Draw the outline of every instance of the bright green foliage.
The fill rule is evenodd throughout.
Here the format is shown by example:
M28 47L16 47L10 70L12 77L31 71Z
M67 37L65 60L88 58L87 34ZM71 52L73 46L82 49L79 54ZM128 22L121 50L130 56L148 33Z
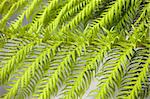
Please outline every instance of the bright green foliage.
M150 99L150 24L150 0L0 0L0 75L0 84L6 91L0 98L5 99L53 99L57 98L62 99L83 99L87 93L87 90L91 90L86 97L91 97L94 99ZM93 79L97 79L97 88L89 89L92 85Z

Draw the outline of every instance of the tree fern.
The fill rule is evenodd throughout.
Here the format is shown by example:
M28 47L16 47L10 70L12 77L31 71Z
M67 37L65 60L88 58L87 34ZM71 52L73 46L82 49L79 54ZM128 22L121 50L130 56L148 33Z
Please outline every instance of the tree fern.
M0 86L4 88L6 91L0 98L9 99L52 99L56 98L65 99L82 99L86 95L87 90L91 91L90 95L97 99L145 99L150 97L150 72L150 33L150 1L148 0L30 0L32 1L24 0L1 0L0 7L0 24L1 28L0 33ZM88 89L94 83L91 83L93 79L97 79L98 83L96 89ZM26 19L27 23L23 23Z

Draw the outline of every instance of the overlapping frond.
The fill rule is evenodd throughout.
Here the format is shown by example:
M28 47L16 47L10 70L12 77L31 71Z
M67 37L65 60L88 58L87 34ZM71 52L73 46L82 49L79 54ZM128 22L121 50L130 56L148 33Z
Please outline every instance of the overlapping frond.
M119 91L120 91L118 95L118 98L122 98L131 99L137 98L141 95L142 97L142 95L138 93L142 93L143 90L144 92L144 85L146 88L146 82L150 80L148 80L149 70L149 63L150 65L149 60L150 62L149 55L150 55L148 51L148 49L142 48L137 48L137 51L136 51L134 56L130 63L127 67L126 73L124 74L121 85ZM147 92L143 93L146 94L146 93Z
M55 44L50 46L46 46L45 50L42 51L32 63L25 71L22 75L20 78L19 76L19 78L13 86L14 87L10 88L8 94L3 98L7 98L5 99L12 97L13 95L14 99L17 92L19 87L20 87L20 91L21 90L27 86L33 76L38 75L38 69L42 69L42 68L46 62L50 62L45 60L48 59L50 59L51 56L52 58L53 54L54 56L56 52L55 52L57 48L61 43L62 42L58 42Z
M17 30L22 27L19 26L22 26L24 18L26 18L28 22L31 20L31 17L34 12L35 9L38 9L35 7L38 7L41 1L42 0L34 0L29 4L27 5L29 6L26 10L25 8L25 12L24 10L22 14L21 12L21 16L20 14L18 18L15 22L12 22L10 27L9 28L11 32L12 30L12 34L14 31L15 33L17 28Z
M17 46L19 45L15 44L17 45L14 44L13 46L13 42L12 45L10 42L9 45L7 47L7 49L4 49L2 50L5 52L0 52L3 54L1 55L6 55L7 57L5 50L7 50L8 49L9 54L10 53L13 53L14 55L8 57L11 57L10 60L8 58L7 61L5 63L7 64L4 64L4 68L2 68L0 75L1 75L1 79L0 80L1 80L1 84L2 84L7 80L9 79L9 75L10 76L12 71L16 68L18 67L16 66L15 65L21 62L32 49L32 47L33 47L35 42L31 42L33 43L30 43L24 46L22 44L23 47L19 49L21 50L17 51L19 48ZM11 48L11 52L9 52L9 48L10 46ZM14 48L12 47L14 46ZM6 58L5 56L4 58ZM15 53L16 52L18 53Z
M129 5L127 5L131 2L127 0L117 0L115 1L110 2L112 3L108 8L107 10L102 13L100 18L96 19L96 22L93 23L91 27L90 25L90 28L85 31L86 34L88 38L89 38L94 35L97 35L97 32L99 32L102 26L103 27L108 27L108 24L110 27L113 23L114 20L114 23L116 19L117 20L121 15L122 10L125 5L125 9L127 9Z
M116 98L114 90L116 90L117 87L120 86L121 81L122 77L126 70L126 66L129 62L133 56L134 51L137 46L137 42L141 42L148 32L146 32L147 30L144 26L145 21L142 21L137 28L134 29L134 31L129 38L128 41L124 42L119 42L116 47L115 45L114 48L110 54L108 52L108 56L106 56L106 62L104 62L104 66L102 70L98 75L100 75L100 82L98 86L99 86L99 90L96 98L98 99L101 98L103 99L111 97L112 98ZM132 99L134 95L132 97L128 97ZM147 63L149 64L148 61Z
M12 4L12 5L8 11L8 12L5 16L4 15L0 21L1 29L3 29L6 25L6 24L10 17L14 14L16 10L19 10L17 9L23 6L23 8L26 2L26 0L20 0L19 2L15 2L15 4Z
M102 38L104 39L98 40L92 43L94 45L99 47L97 48L92 49L91 45L88 50L90 51L88 53L87 56L91 56L89 58L84 56L86 59L87 60L82 60L81 58L81 61L88 61L85 64L85 66L83 68L74 81L74 83L73 83L71 88L69 89L67 93L64 94L67 95L63 98L68 99L73 98L78 99L76 98L82 97L82 96L85 92L89 86L91 82L91 80L94 74L94 72L96 72L99 67L99 63L102 59L108 50L110 47L111 49L111 45L114 41L115 43L116 37L112 38L106 37ZM106 42L108 43L107 46L102 45ZM92 55L88 55L88 54L92 53L93 53Z
M52 99L56 98L63 99L82 99L89 87L92 86L92 79L98 79L97 89L91 90L91 95L97 99L133 99L149 97L150 89L150 38L150 0L0 0L0 78L0 86L4 87L6 91L0 98L9 99Z
M65 53L66 55L67 56L63 57L63 61L59 64L54 72L55 73L51 75L50 79L48 79L48 83L44 85L45 87L42 91L41 89L41 94L40 92L39 97L42 99L42 98L46 98L50 95L49 93L53 94L52 93L55 91L53 90L58 90L58 86L61 81L62 83L66 76L67 77L69 75L71 68L72 62L74 62L77 56L76 57L76 53L79 51L80 52L82 48L82 46L77 46L79 47L75 48L67 53ZM46 91L47 93L45 93Z

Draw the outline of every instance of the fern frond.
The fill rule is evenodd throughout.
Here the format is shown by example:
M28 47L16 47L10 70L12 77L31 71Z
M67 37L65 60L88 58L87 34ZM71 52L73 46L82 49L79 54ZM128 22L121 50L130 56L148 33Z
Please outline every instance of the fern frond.
M76 25L82 20L82 22L85 18L86 17L90 14L91 14L94 9L96 9L96 7L103 1L99 0L101 1L97 0L92 0L92 2L91 0L87 6L86 4L86 7L74 17L75 18L71 20L73 21L71 21L64 27L63 27L61 31L67 31L67 29L71 29ZM89 8L90 8L90 9L89 10Z
M3 0L0 5L0 14L2 10L7 0Z
M81 46L79 46L70 51L69 52L63 59L63 60L57 68L55 72L54 70L54 73L50 78L48 81L48 82L45 86L44 84L45 88L42 90L41 91L40 95L39 93L39 98L42 98L40 99L44 98L49 97L49 94L45 93L46 92L50 93L51 95L53 91L54 93L54 90L58 90L58 84L57 86L58 81L61 82L59 81L63 81L64 77L70 74L69 73L69 72L71 68L71 61L75 61L76 57L77 57L76 54L79 50L80 53L81 49Z
M19 7L24 6L24 5L26 2L26 0L19 0L21 1L17 2L11 6L10 10L8 12L0 21L0 25L2 28L3 29L5 27L6 23L8 20L14 13Z
M69 76L66 80L64 84L65 89L64 87L61 91L62 97L60 97L64 99L65 98L69 99L67 98L73 98L75 99L82 96L84 93L90 82L90 80L94 70L94 68L92 69L90 69L86 71L86 63L91 61L92 60L87 60L85 59L90 59L90 57L94 57L95 54L96 56L96 52L92 54L91 53L93 52L92 49L92 47L90 47L87 49L90 50L86 52L91 52L89 53L85 53L87 54L81 53L81 56L77 58L77 59L76 63L72 66L70 75ZM77 89L77 84L78 85L79 85L77 90L76 87ZM90 48L91 48L91 50L89 49ZM88 77L89 79L86 78ZM97 49L96 47L95 49ZM96 63L95 65L97 65ZM90 67L89 65L88 67ZM86 72L83 72L84 71ZM80 82L82 83L79 83ZM86 82L88 83L85 83Z
M10 59L12 55L13 56L21 47L25 46L23 45L29 43L28 41L30 40L26 40L22 41L24 39L18 38L13 38L15 39L10 39L7 41L6 41L4 46L2 46L4 47L0 49L1 54L0 55L3 56L3 59L0 59L2 60L0 61L5 63L5 58L8 59ZM6 52L11 52L9 54Z
M114 5L113 3L109 8L108 11L105 12L101 15L103 15L102 18L98 19L97 19L95 24L85 31L84 31L87 37L90 38L93 34L94 31L95 33L99 31L100 29L100 25L102 27L106 27L106 25L111 24L112 24L113 20L118 18L121 14L121 12L123 8L123 6L127 6L125 8L129 7L128 6L129 1L123 0L118 0L114 1Z
M62 22L67 21L67 22L72 19L71 18L80 11L88 4L89 1L87 0L79 1L81 2L73 7L73 8L70 9L68 12L67 11L65 15L63 15L63 19ZM70 19L68 20L68 19ZM64 24L65 24L65 23ZM66 23L67 24L67 23Z
M149 16L150 9L149 11L150 2L148 1L147 0L147 4L145 4L142 10L142 13L141 14L134 24L135 25L139 23L139 22L143 20L147 20L148 22L150 15Z
M40 52L44 51L42 50L47 48L45 47L50 44L48 43L52 43L50 42L46 42L49 44L39 42L39 44L37 44L33 47L32 51L30 51L24 60L18 64L18 65L14 72L12 73L7 85L8 86L10 87L6 89L9 91L12 86L15 85L15 84L19 78L20 79L23 76L26 70L28 70L29 66L33 65L31 64L35 62L36 58L38 58L40 54ZM49 64L48 60L47 59L48 56L47 55L45 60L44 58L43 64L39 64L39 66L44 66L44 67L39 69L35 71L35 75L33 78L32 76L30 82L28 82L28 86L27 84L24 88L20 88L20 85L17 91L17 95L16 93L15 98L28 98L28 97L32 91L32 84L33 86L35 82L40 79L41 75L45 69L46 67L47 69L47 63Z
M9 11L5 17L4 15L4 19L3 17L1 21L0 19L0 25L2 28L3 29L5 27L6 23L10 17L12 15L13 15L14 12L16 8L16 4L14 4Z
M0 33L0 40L1 44L0 42L0 49L6 42L8 37L6 37L8 36L2 33Z
M67 11L73 7L75 7L73 6L79 3L79 1L77 0L72 0L66 4L61 10L59 14L56 19L53 19L55 20L51 23L49 25L47 28L48 32L44 34L47 36L50 34L52 33L50 32L53 32L57 27L61 20L61 18L66 12ZM47 35L47 33L48 33L48 34Z
M102 75L102 78L100 80L100 91L98 93L97 98L101 97L103 99L107 97L108 99L108 97L112 97L113 93L114 94L113 90L115 90L116 86L119 86L121 82L120 81L121 77L122 79L121 75L125 73L123 72L126 71L126 63L128 63L131 59L133 55L133 51L136 46L137 42L139 42L143 39L143 35L144 35L148 32L144 32L144 27L144 23L141 23L138 28L137 27L131 37L129 37L130 39L128 40L132 43L131 44L127 43L121 43L120 41L119 46L121 46L117 49L114 50L115 54L110 54L110 58L109 56L106 62L104 66L104 71L101 71L105 74L103 75L107 74L106 77ZM142 33L139 32L143 31ZM116 53L115 50L117 51ZM119 74L120 76L117 75ZM128 48L125 48L126 47Z
M109 49L110 47L111 49L112 42L115 42L116 38L116 37L113 38L112 36L112 38L108 36L109 37L104 37L103 39L99 40L96 41L92 43L92 44L96 46L100 46L100 48L90 49L92 50L96 50L98 52L94 52L92 53L95 55L91 55L89 59L85 59L87 60L87 62L84 67L82 71L78 74L79 76L75 79L74 83L73 83L71 88L67 90L67 93L65 93L65 97L63 98L68 99L73 98L77 99L78 97L82 97L82 96L85 92L89 86L90 85L91 79L93 76L94 71L97 71L99 67L99 65L98 67L99 63L102 59L105 54ZM105 43L107 43L107 46L105 46ZM91 78L89 79L87 81L87 78ZM91 52L87 52L90 53L93 51L89 51ZM89 48L88 50L90 50Z
M14 23L13 21L10 27L9 26L10 31L16 32L14 31L19 28L21 26L22 26L23 19L26 17L28 21L29 20L31 19L31 16L34 11L37 6L38 8L38 6L41 2L41 0L33 0L31 4L29 5L31 6L27 5L29 6L21 15L20 14L18 18Z
M49 31L50 34L51 32L51 31L55 30L59 23L60 23L62 15L63 15L67 12L68 12L69 9L73 9L71 8L73 7L77 4L81 2L83 1L81 1L79 2L75 0L73 0L71 1L64 6L61 10L59 14L55 20L50 24L49 25L47 28ZM88 0L85 1L88 2ZM46 32L45 34L47 35ZM61 31L63 31L62 29ZM75 10L74 9L74 11L75 11ZM64 28L64 27L63 26L63 28Z
M122 81L120 88L119 95L118 93L118 98L121 98L134 99L138 97L140 91L141 93L142 89L142 85L143 86L145 85L141 83L145 83L147 78L147 73L149 73L149 56L150 54L148 53L148 49L142 48L138 48L136 52L134 57L128 67L127 65L127 69L128 68L123 78Z
M8 14L7 13L12 6L18 1L14 0L2 0L0 4L0 15L1 13L2 17L6 15L4 14ZM23 1L24 0L22 0L22 1Z
M92 75L93 77L93 71L91 70L95 70L93 69L99 65L97 64L96 63L98 59L99 61L100 56L99 58L99 54L97 54L97 56L92 59L91 58L91 62L88 62L90 63L86 65L81 72L80 74L79 72L79 75L75 80L71 88L71 90L70 88L66 94L65 92L65 97L63 98L68 99L73 98L77 99L77 98L82 96L85 92L89 86L89 85L91 81ZM95 53L94 55L96 55Z
M112 89L113 90L115 86L118 85L119 81L121 78L121 76L126 68L126 64L128 61L127 56L130 59L132 55L133 51L132 52L132 47L130 48L131 45L129 43L128 47L127 45L125 46L124 47L125 43L121 43L123 44L119 45L119 51L118 49L114 49L114 51L112 50L114 53L110 54L110 55L107 59L109 60L105 62L107 63L104 63L104 70L102 69L103 74L104 72L104 78L103 76L100 80L99 87L100 87L100 91L98 91L98 93L96 97L98 99L100 98L103 99L110 97L111 97L111 96L113 93ZM115 85L114 83L116 83L116 85Z
M96 99L117 98L133 99L140 98L147 98L150 91L149 77L150 78L149 68L150 62L150 55L149 51L150 45L150 1L148 0L17 0L0 0L0 27L1 25L0 34L0 85L5 87L6 91L0 98L9 99L26 99L30 98L49 99L57 98L68 99L74 99L83 98L89 91L88 89L91 85L92 80L98 78L97 88L91 91ZM9 25L10 21L13 22Z
M5 65L2 69L0 73L1 77L0 76L1 80L1 84L3 84L9 79L9 75L10 77L12 70L13 72L16 67L17 69L17 64L21 62L32 49L34 45L35 43L36 45L36 42L32 42L28 44L27 45L22 47L18 52L17 50L17 53L12 56L11 55L11 59L7 61Z
M32 29L31 27L28 31L30 33L34 32L35 30L37 32L34 34L38 34L39 30L40 29L41 29L44 23L48 20L49 20L48 16L51 14L52 10L57 9L57 8L60 2L61 4L62 0L61 1L57 0L52 0L49 4L44 10L44 11L40 17L35 21L36 22L31 25ZM34 30L34 31L33 31L33 30Z
M31 65L24 73L21 77L21 78L18 79L11 89L10 88L7 94L6 94L4 98L6 99L11 97L14 96L14 98L18 90L18 89L20 85L20 91L23 87L24 89L28 84L30 82L31 78L32 77L37 74L36 70L40 69L42 64L46 64L45 63L46 58L50 59L50 57L53 57L51 56L56 54L55 52L57 48L61 43L62 42L58 42L52 46L47 47L41 54L40 52L40 54Z
M146 77L147 79L146 73L149 72L150 58L148 58L146 62L146 64L144 64L142 71L140 73L135 85L134 86L129 96L127 97L130 99L135 98L133 97L138 97L138 92L142 87L141 88L142 82L145 82ZM149 56L148 55L148 57L149 57Z
M127 30L131 29L130 28L130 26L133 22L137 14L140 14L136 12L140 12L138 11L139 9L139 7L142 1L143 0L140 1L136 0L132 3L135 3L131 5L129 9L125 12L123 13L125 13L119 21L115 27L115 29L120 30L125 29L127 26L128 29Z

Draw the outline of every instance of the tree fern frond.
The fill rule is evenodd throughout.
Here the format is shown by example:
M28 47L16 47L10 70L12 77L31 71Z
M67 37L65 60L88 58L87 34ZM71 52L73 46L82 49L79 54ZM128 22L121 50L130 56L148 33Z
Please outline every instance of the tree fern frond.
M2 0L0 4L0 12L3 18L3 16L8 12L6 11L10 11L9 10L13 5L14 4L16 3L16 0ZM24 0L22 0L22 1L23 1Z
M1 45L0 43L0 48L5 44L8 38L7 35L6 35L2 33L0 33L0 39Z
M75 7L73 6L79 3L78 0L72 0L66 4L61 10L59 14L56 18L57 19L53 19L55 20L51 23L50 23L48 27L47 26L48 32L44 34L46 35L46 36L50 34L49 33L51 34L51 32L53 32L57 27L61 20L61 16L62 18L63 14L67 13L65 12L67 11L73 7ZM47 34L47 33L48 33L48 34Z
M29 67L30 65L31 67L32 63L34 63L35 60L43 49L46 49L44 48L48 45L47 44L39 43L41 44L36 44L32 49L32 51L30 51L23 61L19 63L15 69L11 74L10 79L9 78L8 83L5 84L10 87L7 88L8 92L12 86L15 85L15 84L19 78L21 78L24 73ZM27 93L25 89L28 89L30 91L28 87L27 86L24 88L20 88L20 85L17 91L17 95L16 93L15 98L19 98L20 95L23 99L23 97L28 97L25 95L30 95L28 94ZM37 71L35 71L36 73L34 77L30 79L32 80L28 83L34 84L33 83L41 76L39 76L43 71L42 72L43 68L42 68ZM44 62L47 61L46 59ZM40 63L39 65L41 65Z
M22 86L20 87L21 89L27 86L31 79L31 77L32 77L37 74L36 70L37 70L43 67L43 66L40 65L45 64L45 62L46 58L50 59L51 55L55 55L55 52L57 48L61 43L62 42L58 42L52 46L47 47L47 48L41 53L40 54L31 65L24 73L21 78L18 79L16 83L15 83L11 89L9 89L9 91L5 96L4 98L6 99L16 95L16 94L18 90L19 86ZM47 56L49 57L46 57Z
M24 39L19 38L15 38L13 39L9 39L5 44L3 47L3 48L0 49L1 53L1 56L4 56L2 60L1 58L1 62L4 62L5 58L8 59L12 58L10 57L12 56L21 48L26 44L30 42L27 42L30 40L26 40L22 41ZM6 52L11 52L9 54Z
M115 54L114 52L114 54L110 54L110 58L108 58L106 62L104 66L104 71L101 71L105 74L104 75L106 74L107 75L103 77L103 74L102 77L100 80L100 91L98 93L97 98L101 97L102 99L108 97L106 98L110 97L114 94L113 91L114 89L115 91L116 85L119 86L121 82L119 82L121 78L121 75L125 73L123 72L126 71L126 63L128 63L131 59L133 56L133 50L136 46L137 42L138 42L143 39L143 36L141 35L144 35L148 32L145 32L139 33L144 30L144 25L145 24L141 23L138 28L136 28L132 36L130 37L129 41L133 42L130 44L126 42L125 44L125 42L119 43L119 49L120 50L116 49L117 52L116 53L114 49ZM139 35L136 34L138 33ZM119 74L120 76L117 75ZM128 48L125 48L126 47ZM120 58L117 58L118 57Z
M65 97L64 98L68 99L72 98L76 98L75 99L79 97L83 97L82 96L85 92L85 90L89 87L91 80L92 79L87 80L87 78L91 78L94 76L92 76L94 71L97 71L98 67L99 68L98 64L99 66L99 61L101 61L104 55L111 46L112 42L113 42L117 39L115 37L109 38L109 35L107 39L107 37L104 37L104 39L98 40L92 43L93 44L101 47L99 48L101 49L97 49L96 48L97 52L95 52L95 55L94 52L93 53L94 55L92 57L91 55L89 59L85 59L87 60L87 62L84 67L82 71L80 72L78 77L75 80L72 86L68 91L69 92L65 93ZM108 44L109 45L105 46L103 45L105 41L105 39ZM89 53L92 51L88 52Z
M11 17L9 16L13 15L13 11L14 12L16 8L16 4L14 4L9 11L6 16L5 15L3 19L2 17L2 20L0 21L0 25L3 29L5 27L7 20Z
M78 74L80 75L78 76L73 84L71 89L67 91L69 92L67 93L66 94L65 99L70 99L72 97L76 99L77 98L82 96L85 92L89 85L90 84L93 73L92 69L93 71L93 67L91 66L92 67L88 66L92 64L92 63L90 64L86 66L85 65L86 69L85 67L82 72ZM94 61L93 63L96 67L97 66L94 62L96 61Z
M79 52L78 51L80 52L81 50L81 46L79 46L73 49L74 50L69 51L67 55L64 57L62 62L60 62L60 66L59 64L57 68L55 72L54 70L54 73L50 78L48 81L48 82L45 86L44 84L45 88L42 90L41 91L40 95L39 93L39 98L42 98L40 99L44 98L49 97L49 94L46 94L49 93L53 94L51 93L55 91L53 90L58 90L58 86L57 84L58 82L62 82L65 76L69 75L69 74L71 67L71 61L72 61L74 62L77 56L75 55ZM48 92L46 93L44 92Z
M135 26L137 24L142 20L146 18L146 20L148 20L150 16L149 14L150 10L149 11L150 2L148 1L147 0L147 4L145 4L142 10L142 12L140 16L134 24Z
M36 45L36 42L32 42L28 44L27 45L22 47L18 52L17 50L17 53L10 57L12 58L9 60L8 59L8 63L7 61L4 67L3 67L0 74L1 74L1 82L2 80L1 84L5 83L9 78L9 76L10 76L12 71L16 68L17 68L17 64L21 62L32 49L32 48L34 45L35 43Z
M17 98L30 98L30 95L33 94L34 90L37 90L35 89L37 82L38 84L41 80L39 79L42 79L44 77L45 80L48 74L49 76L49 69L50 61L53 56L51 53L50 57L48 54L45 59L42 60L43 64L40 63L39 66L41 66L41 68L36 70L34 76L31 77L27 85L23 88L18 88L18 92L16 96L14 97ZM20 78L29 67L30 66L36 61L36 58L38 58L40 54L40 52L44 49L46 49L47 45L50 45L48 44L52 45L52 42L50 41L45 43L41 43L41 44L36 46L36 48L35 46L32 52L30 52L30 53L23 63L23 67L19 67L21 68L16 71L17 72L21 71L24 73L20 73L16 76L19 76L15 79L17 80L17 78ZM12 79L13 82L15 77L12 77L13 81ZM18 73L13 73L16 74Z
M36 23L33 23L31 27L33 28L30 28L28 32L30 33L34 32L35 31L38 32L34 34L38 34L39 31L37 30L41 29L42 25L48 20L50 19L47 17L51 14L52 10L57 9L57 8L59 4L60 3L63 1L56 0L52 0L49 4L44 10L44 11L40 17L41 18L39 18L34 22ZM40 25L39 26L39 24L40 24ZM37 27L36 28L36 26L37 26ZM34 31L33 31L33 30L34 30Z
M96 97L97 99L100 98L104 99L110 97L111 97L111 96L113 93L113 91L115 87L117 85L119 85L119 82L121 78L121 74L123 74L124 70L126 70L126 64L128 61L127 56L130 59L133 53L132 48L132 47L130 48L131 45L129 43L128 47L127 44L126 46L122 46L126 44L125 43L122 43L119 48L119 51L118 49L114 49L113 53L114 52L115 53L110 54L110 55L107 60L109 60L105 62L107 63L104 63L104 71L102 68L102 71L104 74L100 80L100 90L97 95ZM118 76L119 74L120 76ZM115 84L116 82L116 85Z
M68 21L68 17L72 17L78 12L84 8L87 4L87 2L90 2L87 0L83 1L85 0L81 1L80 2L80 3L76 5L76 6L72 8L67 12L66 13L63 17L63 18L62 22L67 21ZM70 18L69 18L70 20L72 19Z
M69 47L65 45L62 45L59 50L57 54L55 55L57 56L52 57L50 61L50 63L47 69L47 71L46 69L43 75L43 79L42 77L37 83L37 85L35 85L35 89L33 93L33 98L38 98L39 96L42 92L42 89L43 91L45 87L51 87L46 85L49 83L48 81L53 78L54 78L54 74L57 70L58 66L59 66L65 62L66 61L62 59L65 58L67 54L68 52L69 54L68 48L70 51L72 47L73 48L75 47L69 44ZM50 97L57 92L58 88L53 88L52 90L54 91L50 91L51 94L49 95L48 93L46 97ZM56 86L53 87L61 87L60 86L62 82L62 80L59 76L58 79L56 82ZM67 71L63 71L68 73L70 72ZM63 74L59 74L59 75L64 76ZM66 78L62 77L64 78L63 80ZM52 89L53 86L51 86ZM70 60L72 60L71 58Z
M96 9L96 8L101 1L97 0L96 1L94 0L92 1L90 1L89 4L88 4L84 7L82 11L81 11L70 21L69 22L69 23L61 28L60 33L64 32L68 30L78 24L80 24L78 23L86 17L84 16L87 16L92 13L92 10ZM52 30L48 28L46 32L49 31L50 31ZM45 33L45 37L47 37L47 35L49 34ZM89 12L88 8L92 8ZM60 17L56 17L59 18L60 20ZM65 7L64 9L66 9ZM63 9L62 11L64 11ZM61 33L60 35L62 35ZM69 7L69 4L68 5Z
M90 53L86 53L86 55L82 54L78 59L77 57L77 61L76 64L72 67L71 71L72 70L70 75L67 79L64 84L65 88L62 90L62 94L64 95L61 97L67 99L70 98L68 99L72 98L77 99L78 97L82 97L82 96L84 93L86 89L89 85L90 84L90 80L92 76L94 69L95 68L91 69L90 70L90 66L92 63L92 65L96 65L98 64L94 63L95 61L96 60L92 61L90 59L90 57L94 57L95 54L96 56L96 52L92 54L91 55L92 51ZM89 65L85 65L87 64L86 63L88 64L89 61ZM90 65L90 60L91 62L91 63ZM97 49L96 47L95 49ZM87 60L88 58L89 60ZM92 47L91 48L92 50ZM88 78L90 79L87 79Z
M93 10L97 8L96 7L103 1L99 0L101 1L97 0L94 0L90 1L88 5L77 15L75 16L73 20L69 22L66 26L62 28L62 31L66 31L67 29L71 29L72 28L76 25L82 20L84 20L85 17L92 13ZM90 11L89 9L90 7Z
M31 4L29 5L31 6L27 5L29 6L21 15L20 14L18 18L14 23L13 21L10 27L9 26L10 31L16 32L14 31L19 28L21 26L22 26L23 19L26 17L28 20L31 18L31 14L33 13L35 8L38 7L38 6L41 2L41 0L33 0Z
M128 67L127 65L127 69L128 68L126 72L127 73L125 73L123 78L122 81L120 88L119 95L118 93L118 98L121 97L119 98L124 98L122 97L129 99L127 98L132 99L136 99L134 98L138 97L140 91L142 91L142 86L145 86L141 83L145 83L145 82L147 78L147 76L146 76L149 70L149 55L148 50L144 48L143 50L143 48L138 50L137 50L135 54L136 54L135 57L134 57Z
M4 26L5 28L6 23L8 20L14 13L19 7L23 6L26 2L26 0L19 0L21 1L17 2L11 6L11 7L7 14L0 20L0 24L3 30Z
M97 88L91 91L96 99L115 98L124 99L149 98L150 86L150 72L149 74L150 64L150 34L150 0L17 0L0 0L0 27L1 25L0 34L0 96L1 94L1 85L6 91L0 98L9 99L26 99L30 98L39 99L51 99L55 98L66 99L72 99L85 98L91 89L93 79L97 79Z
M125 29L125 27L129 28L127 30L131 29L130 28L131 22L132 24L134 20L136 15L137 15L137 10L139 13L138 9L139 11L139 7L142 1L134 1L134 5L133 3L130 7L125 13L121 19L120 21L119 19L119 21L115 27L115 29L118 29L116 30L120 29L119 30L124 29ZM128 27L126 26L129 25Z
M113 21L119 20L117 19L121 16L123 8L126 9L128 9L129 5L129 3L132 1L120 0L115 0L117 1L112 1L113 3L107 10L106 12L105 12L101 15L102 17L98 19L96 19L96 23L95 21L94 25L90 26L87 30L86 28L86 31L84 31L86 36L89 38L95 33L97 34L100 30L101 28L99 27L108 27L109 24L109 28L106 29L110 29L111 25L113 25Z
M146 81L144 80L147 79L146 73L149 72L150 58L148 58L146 62L146 64L144 64L144 66L141 72L140 73L135 85L134 86L129 96L127 97L130 99L131 98L138 97L138 92L141 88L141 83Z
M7 0L3 0L0 5L0 14L2 10Z

